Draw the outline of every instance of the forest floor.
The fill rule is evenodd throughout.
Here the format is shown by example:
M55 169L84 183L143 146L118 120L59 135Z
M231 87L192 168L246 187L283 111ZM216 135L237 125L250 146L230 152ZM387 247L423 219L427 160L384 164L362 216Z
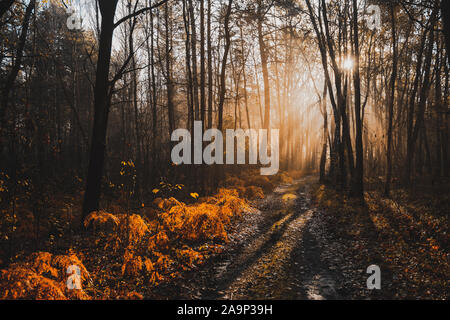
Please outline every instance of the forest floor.
M317 183L317 177L308 176L289 184L280 185L267 197L253 204L257 209L248 211L240 222L234 226L229 235L230 240L222 253L212 258L208 262L189 272L174 282L162 284L147 293L147 298L166 299L314 299L448 299L448 253L436 245L429 250L416 250L420 239L412 237L401 245L401 251L387 252L386 247L396 247L395 241L402 242L394 238L398 231L381 226L375 227L371 217L374 209L369 206L383 201L369 194L368 205L348 203L346 199L335 199L332 206L328 200L337 195ZM367 290L367 267L373 263L381 267L381 290ZM429 233L421 230L423 239ZM383 215L389 214L389 210L382 210ZM351 206L356 210L348 210L347 205ZM442 238L448 239L444 230Z
M73 235L66 232L60 242L68 244L59 248L48 247L47 251L19 256L4 270L0 270L0 297L6 299L290 299L448 299L450 273L448 231L449 194L446 188L429 192L411 193L402 189L393 190L391 198L386 198L376 191L366 191L364 203L349 199L345 194L319 183L316 175L300 176L295 179L280 179L272 184L265 180L253 181L253 185L269 184L272 191L262 195L261 188L239 186L243 181L235 177L230 179L237 189L260 192L261 198L247 202L237 196L237 190L223 190L214 197L207 197L190 206L177 202L174 198L158 201L161 210L149 209L150 218L144 214L129 216L99 212L94 218L107 229L99 233L87 230L81 234ZM79 265L82 270L83 289L75 295L66 288L66 270L69 265ZM381 271L381 290L367 289L367 268L371 265L378 265ZM234 218L230 218L226 224L213 224L218 214L237 212L246 209ZM131 235L139 241L127 247L123 243ZM214 241L198 241L199 235L208 238L213 235Z

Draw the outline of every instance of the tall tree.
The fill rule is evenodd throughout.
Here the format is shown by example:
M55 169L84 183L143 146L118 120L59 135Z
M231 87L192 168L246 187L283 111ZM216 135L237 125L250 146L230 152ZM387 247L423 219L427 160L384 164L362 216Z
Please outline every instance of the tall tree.
M268 52L264 37L263 29L263 25L265 17L271 6L265 6L263 0L259 0L257 6L256 18L257 20L257 29L259 49L260 55L263 78L264 86L264 123L263 127L266 129L270 128L270 85L269 81L268 60Z
M107 127L110 108L109 83L109 73L111 58L112 41L114 29L114 19L118 0L99 0L99 8L102 16L101 25L101 31L99 41L99 48L97 62L96 78L94 92L94 122L93 127L86 188L83 206L83 217L90 213L99 209L99 202L101 190L101 185L105 156Z
M105 159L106 141L106 137L108 125L108 118L111 105L111 101L112 87L116 78L111 82L109 80L109 75L111 60L112 41L115 28L129 19L164 4L168 0L163 0L151 6L136 11L114 22L118 0L98 0L99 9L102 17L100 31L100 36L98 46L98 52L95 84L94 91L94 121L92 129L92 134L87 178L83 204L83 218L88 214L99 209L99 203L101 191L101 185ZM125 63L122 69L126 67Z
M223 110L225 101L226 87L226 69L229 51L231 45L230 26L229 26L233 0L229 0L228 3L225 14L224 21L225 45L221 66L220 79L220 89L218 107L218 124L217 126L219 130L223 130Z
M11 69L8 75L4 86L2 90L1 104L0 115L0 136L3 127L5 124L5 118L9 103L9 98L12 90L14 86L14 83L20 70L22 63L24 47L25 47L27 35L29 28L31 15L35 9L36 0L31 0L26 8L22 24L22 26L17 48L15 52L15 58L12 65Z
M360 68L360 51L359 40L358 15L358 7L357 0L353 0L353 22L354 56L355 62L353 79L354 81L355 110L356 134L356 164L352 192L354 196L363 199L364 195L363 182L364 167L363 166L363 150L362 131L361 98ZM349 157L354 157L350 153Z
M205 61L205 19L204 0L200 0L200 105L201 119L203 127L205 126L205 113L206 109L205 82L206 75L205 74L206 70Z
M389 103L388 110L388 121L387 144L387 149L386 153L387 161L387 171L386 175L385 188L384 192L385 196L390 196L390 187L392 176L392 152L393 118L393 114L395 98L395 89L397 74L397 61L398 57L397 48L396 25L396 21L394 4L392 2L390 5L391 26L392 38L392 55L393 59L391 75L390 84L390 94L388 102Z
M211 0L207 0L208 1L208 5L207 28L207 51L208 53L207 57L208 73L208 123L207 127L210 128L212 127L213 97L213 71L212 58L213 54L212 50L211 27L211 15L212 17L211 8Z

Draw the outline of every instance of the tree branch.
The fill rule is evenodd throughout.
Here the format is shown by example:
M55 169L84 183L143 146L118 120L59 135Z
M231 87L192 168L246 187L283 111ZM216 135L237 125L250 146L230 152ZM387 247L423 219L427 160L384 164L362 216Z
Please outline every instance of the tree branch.
M149 7L143 8L128 15L118 20L114 25L114 29L124 22L129 19L137 16L148 11L158 7L168 2L170 0L161 0L161 1Z

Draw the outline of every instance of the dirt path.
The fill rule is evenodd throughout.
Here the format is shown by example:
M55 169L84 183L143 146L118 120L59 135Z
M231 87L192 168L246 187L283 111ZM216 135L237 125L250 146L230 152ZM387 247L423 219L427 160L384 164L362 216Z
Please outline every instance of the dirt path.
M223 252L201 267L185 275L180 283L160 285L154 293L160 298L179 299L334 299L341 298L336 291L336 284L339 280L339 274L333 271L323 260L321 229L320 214L310 205L309 185L313 178L307 176L293 184L279 186L273 193L257 204L258 208L246 213L243 218L230 233L230 242Z

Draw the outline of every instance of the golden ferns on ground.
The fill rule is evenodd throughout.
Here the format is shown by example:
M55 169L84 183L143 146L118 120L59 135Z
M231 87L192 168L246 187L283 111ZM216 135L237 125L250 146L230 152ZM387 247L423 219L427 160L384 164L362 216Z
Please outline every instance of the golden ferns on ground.
M39 299L54 300L63 300L67 299L63 292L60 285L55 281L39 275L30 269L19 265L13 265L7 270L2 270L0 276L0 282L2 290L0 294L0 299L34 299L41 300Z
M113 252L119 253L122 257L121 276L135 279L142 276L148 285L152 285L168 277L174 277L179 274L177 270L186 270L195 264L203 262L206 253L215 251L215 246L211 242L224 242L228 241L226 226L230 224L233 218L239 217L248 205L246 201L239 197L237 190L221 188L215 196L206 198L194 204L188 205L173 198L164 199L160 198L155 199L154 204L158 209L150 211L151 220L146 214L144 220L140 215L134 214L128 215L122 214L114 215L104 212L94 213L87 217L85 223L86 228L93 224L102 229L102 224L109 224L114 223L116 232L110 235L106 242L105 249L109 249ZM190 246L210 243L202 249L194 249Z
M221 207L214 205L205 203L201 203L197 205L189 206L182 204L171 208L169 212L163 212L161 215L163 226L174 236L189 241L204 241L217 239L218 240L226 241L227 237L223 222L229 221L229 216L232 212L228 212L226 207Z
M225 207L230 209L233 216L239 217L246 208L248 208L248 203L244 199L240 198L237 190L231 189L221 188L215 197L217 200L216 205Z
M231 223L232 219L240 216L242 212L247 206L247 202L240 198L236 190L230 189L220 189L218 193L213 197L204 198L195 204L187 205L173 198L165 199L157 198L154 203L162 211L152 212L156 217L149 224L136 215L129 217L130 221L136 223L130 223L128 232L138 234L137 241L131 241L128 248L123 256L122 275L129 276L147 275L148 282L152 284L157 282L164 278L163 274L168 274L172 277L177 274L173 267L177 265L180 269L185 270L194 264L203 262L204 254L200 251L195 250L186 244L197 244L214 241L224 242L228 240L226 226ZM119 228L122 234L126 222L121 216ZM215 246L211 245L204 250L213 250ZM143 227L144 223L148 227Z
M213 197L202 198L198 203L191 205L187 205L172 198L168 201L160 199L157 205L165 203L159 207L169 209L160 213L158 217L161 225L159 229L165 230L170 233L169 238L174 238L189 241L203 241L214 240L227 241L227 236L225 226L230 223L232 218L240 216L242 212L247 206L247 202L240 198L236 190L223 188ZM166 233L163 237L167 237Z
M231 176L227 176L223 184L228 190L233 189L237 190L240 197L250 200L264 199L266 193L272 192L275 187L275 184L282 183L289 184L293 183L293 178L286 172L281 172L281 173L271 177L261 176L257 173L253 174L245 174L241 177Z
M122 258L122 265L118 272L120 277L144 279L147 285L153 285L162 280L178 276L180 270L186 270L197 264L202 263L207 255L218 251L219 246L213 242L226 242L228 238L226 228L235 218L240 216L248 205L245 199L240 198L237 190L221 188L215 196L202 199L194 204L188 205L173 198L165 199L158 198L155 202L157 209L153 209L142 217L136 214L114 214L103 211L93 211L84 219L84 226L96 233L100 230L100 235L95 242L106 240L105 250L110 250L113 255L120 254ZM73 252L63 255L54 255L48 252L37 252L30 255L24 262L12 264L8 269L0 271L0 299L90 299L89 295L83 290L71 290L67 288L68 267L74 265L80 269L80 277L82 288L86 285L89 275L84 265ZM260 188L251 186L244 189L256 194L264 194ZM106 239L100 237L105 233L109 233Z
M128 244L132 244L131 245L139 243L140 241L149 230L147 225L140 215L135 214L130 215L120 215L119 233L124 235L128 235Z
M141 272L143 267L142 259L140 256L136 256L131 252L127 249L124 255L124 261L122 267L122 275L125 276L134 277L138 276Z
M27 260L22 263L17 263L13 264L6 270L2 270L0 274L0 286L3 290L0 294L0 299L39 299L54 300L77 299L89 299L89 296L82 290L75 289L71 290L67 288L67 280L68 276L67 271L69 266L74 265L80 269L80 279L82 284L88 279L88 272L77 256L72 253L65 255L53 255L47 252L37 252L30 255Z
M113 214L102 211L93 211L85 218L84 223L85 228L91 228L95 231L108 231L110 232L115 230L119 224L119 220L117 216L113 215Z

